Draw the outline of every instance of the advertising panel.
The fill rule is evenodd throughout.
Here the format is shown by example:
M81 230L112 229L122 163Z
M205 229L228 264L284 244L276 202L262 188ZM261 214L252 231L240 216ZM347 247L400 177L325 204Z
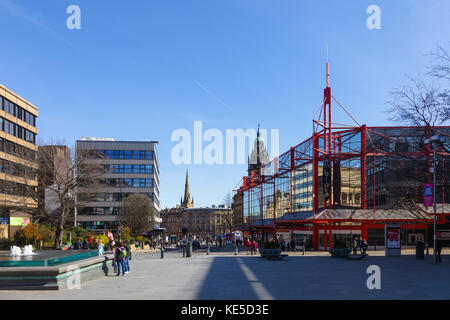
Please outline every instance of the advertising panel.
M433 184L424 184L423 203L425 207L432 207L433 205Z
M385 246L386 256L400 256L401 254L401 227L398 225L385 225Z
M30 218L18 217L10 217L10 225L13 226L25 226L30 222L29 219Z

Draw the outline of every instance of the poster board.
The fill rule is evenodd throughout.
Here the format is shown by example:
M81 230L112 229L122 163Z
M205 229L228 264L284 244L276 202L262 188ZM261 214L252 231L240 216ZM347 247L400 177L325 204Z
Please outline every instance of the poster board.
M385 250L386 256L401 256L401 229L400 225L385 225Z

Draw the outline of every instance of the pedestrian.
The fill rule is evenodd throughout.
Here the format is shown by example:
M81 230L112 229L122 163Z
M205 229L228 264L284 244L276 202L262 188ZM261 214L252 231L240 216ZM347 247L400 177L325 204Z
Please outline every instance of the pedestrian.
M288 241L286 245L286 250L289 251L290 251L290 242Z
M295 248L296 250L295 245L296 247L295 241L293 238L290 243L290 247L292 252L294 252L296 251Z
M354 236L353 237L353 242L352 240L353 250L353 254L356 255L357 253L358 240L358 236L356 235Z
M98 255L100 256L104 255L104 246L102 242L102 239L98 239L98 246L97 244L98 251Z
M255 246L254 243L257 242L253 240L249 240L250 252L252 256L254 254L254 250Z
M283 239L280 244L281 249L284 253L286 247L286 243L285 243L284 239Z
M115 251L115 260L117 264L117 267L118 271L116 276L120 276L120 271L122 268L122 276L126 275L125 274L125 265L124 261L126 257L126 250L121 242L117 243L117 247Z
M131 259L131 246L130 246L128 241L125 241L125 243L124 247L126 251L126 257L124 261L125 265L125 273L129 273L130 271L130 266L129 262Z
M436 242L436 247L437 259L440 264L441 262L441 256L442 244L441 240L437 239Z
M253 245L254 243L254 247L255 255L258 251L258 244L255 240L254 242Z
M85 238L85 240L83 244L83 249L90 250L91 248L90 242L89 242L88 238Z
M80 250L82 248L82 244L80 239L76 239L74 247L75 250Z

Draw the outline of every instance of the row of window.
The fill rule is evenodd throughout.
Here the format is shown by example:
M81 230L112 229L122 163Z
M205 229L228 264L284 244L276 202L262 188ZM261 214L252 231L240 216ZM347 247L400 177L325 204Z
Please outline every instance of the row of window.
M120 202L126 198L128 196L136 193L100 193L98 194L97 195L96 202L100 202L109 201ZM153 193L141 193L146 195L149 197L150 197L153 201L155 197L154 197Z
M36 187L26 185L9 181L4 180L0 182L0 193L3 194L15 195L20 196L31 197L35 198L35 192L37 192Z
M153 179L127 179L117 178L113 178L111 179L101 179L100 182L101 183L109 187L128 188L152 188L153 186Z
M297 200L300 199L306 199L310 197L312 197L312 192L304 192L302 193L297 194L293 197Z
M98 153L105 158L110 159L124 159L145 160L153 160L154 156L153 151L147 150L98 150Z
M33 181L36 177L36 170L32 168L19 164L8 161L9 160L0 159L0 173L4 173L20 177L27 179L32 179Z
M109 170L110 173L126 173L145 174L152 174L153 172L153 165L149 164L141 165L121 164L112 164L106 167L106 170Z
M1 130L20 139L24 140L33 144L36 144L36 134L14 123L7 120L2 117L0 117L0 130Z
M312 187L313 183L313 182L314 181L310 180L308 181L294 185L294 190L298 190L310 187Z
M21 107L17 105L5 98L1 96L0 97L0 101L1 109L19 119L33 126L34 127L36 127L36 116L30 113Z
M4 152L12 155L20 157L27 160L36 161L37 154L35 151L7 140L0 138L0 152Z
M311 171L303 172L297 175L295 175L294 180L295 181L296 181L308 178L312 178L313 174L312 169Z

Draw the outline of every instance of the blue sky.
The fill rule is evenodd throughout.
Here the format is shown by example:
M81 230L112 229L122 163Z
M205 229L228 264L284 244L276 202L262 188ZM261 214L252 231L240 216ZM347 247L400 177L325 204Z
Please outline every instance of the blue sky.
M176 205L183 194L185 170L189 169L192 194L198 207L220 204L225 194L233 189L245 173L246 165L174 165L171 160L171 149L177 144L169 139L174 129L184 128L192 132L194 120L202 120L204 129L216 128L225 133L225 129L254 128L260 123L262 128L280 129L280 152L311 136L312 119L321 103L325 81L326 46L328 42L332 92L360 123L371 125L388 125L385 112L390 90L406 83L406 76L417 76L431 59L425 55L439 45L449 48L450 20L450 2L446 0L408 1L353 0L349 1L248 0L135 0L130 2L98 0L39 0L0 0L0 28L2 45L0 52L0 83L39 107L38 129L40 141L63 140L71 147L80 136L112 137L118 140L158 140L161 172L161 204L162 208ZM73 3L81 8L81 30L66 29L66 8ZM381 8L381 30L370 30L366 27L367 7L373 3ZM335 120L348 122L345 117L335 112Z

